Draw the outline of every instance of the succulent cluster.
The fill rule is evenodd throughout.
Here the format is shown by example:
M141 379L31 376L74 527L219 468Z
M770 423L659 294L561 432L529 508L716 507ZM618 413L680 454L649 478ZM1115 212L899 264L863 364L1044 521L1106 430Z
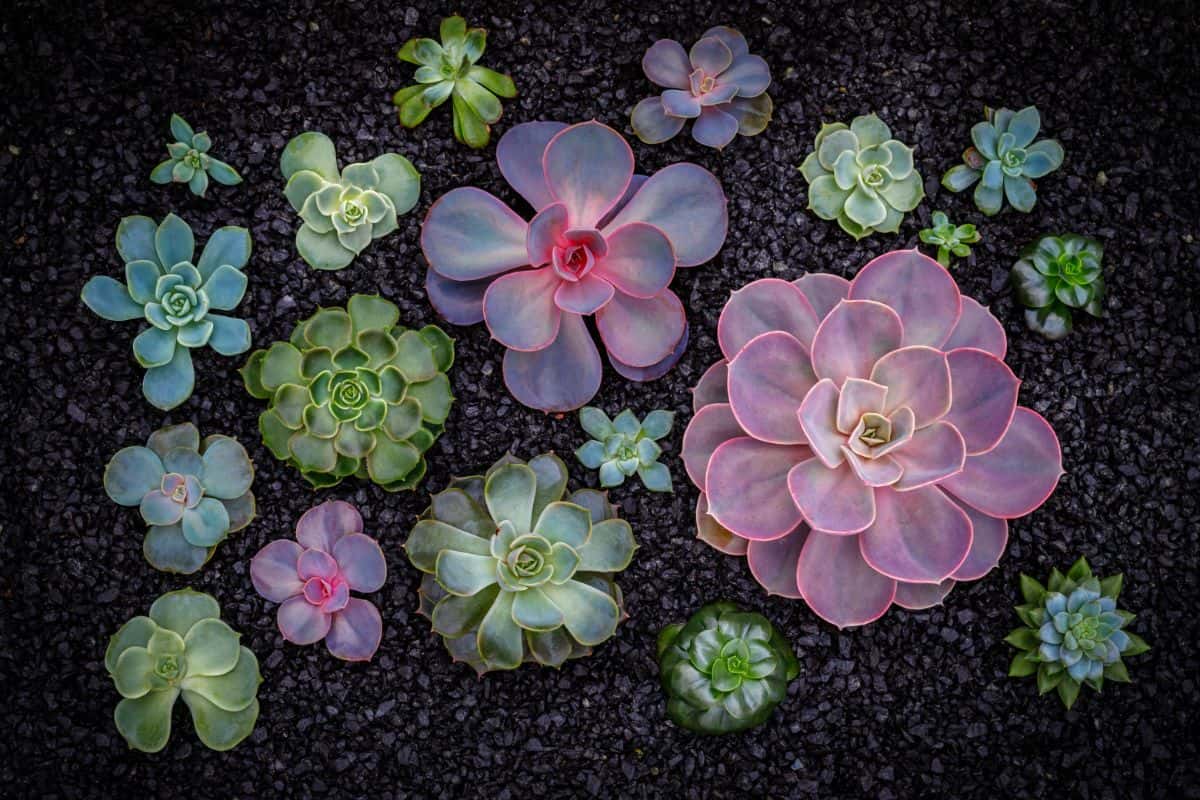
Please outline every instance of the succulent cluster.
M1103 248L1095 239L1074 234L1061 236L1045 235L1026 247L1020 259L1013 265L1010 276L1018 301L1026 307L1025 320L1030 329L1051 340L1061 339L1073 330L1073 309L1080 309L1095 317L1103 317L1103 302L1106 292L1102 269Z
M618 517L602 492L585 489L566 494L567 472L565 464L553 454L542 454L527 463L508 455L482 475L455 479L447 489L432 496L432 502L403 545L412 564L425 574L420 587L420 613L428 617L455 661L465 661L480 674L493 670L513 669L528 661L558 668L569 658L581 657L612 636L624 615L622 595L612 576L628 567L637 546L630 525Z
M170 121L170 131L175 140L166 145L169 158L155 166L150 175L150 180L157 184L186 183L193 194L204 197L211 179L223 185L234 185L242 183L242 177L233 167L209 154L212 143L211 137L204 131L197 133L179 114L172 114Z
M932 227L919 230L919 237L922 242L937 246L937 261L944 267L950 268L951 256L964 258L970 255L970 245L980 241L980 236L974 224L953 225L944 212L934 211L932 215Z
M254 652L239 644L240 635L220 619L220 607L213 597L187 588L164 594L152 603L148 616L137 616L127 621L111 639L105 654L105 667L122 698L113 714L117 728L131 748L150 753L161 751L169 739L173 706L180 695L190 711L197 735L205 746L221 752L235 747L252 732L259 714L257 691L262 679Z
M424 454L442 433L453 399L447 372L454 361L454 342L438 327L431 325L415 331L400 326L398 307L377 295L352 295L345 308L323 308L296 325L288 342L275 342L268 348L255 351L240 371L248 393L269 403L258 419L264 443L278 459L293 464L316 489L332 486L351 476L368 478L389 491L413 488L426 473Z
M663 450L656 442L669 434L673 424L674 413L654 409L642 422L628 409L621 411L613 421L600 408L584 407L579 413L581 427L593 438L577 449L574 455L588 469L598 469L601 486L607 488L622 485L626 477L637 474L648 491L661 492L672 492L672 481L668 468L657 460Z

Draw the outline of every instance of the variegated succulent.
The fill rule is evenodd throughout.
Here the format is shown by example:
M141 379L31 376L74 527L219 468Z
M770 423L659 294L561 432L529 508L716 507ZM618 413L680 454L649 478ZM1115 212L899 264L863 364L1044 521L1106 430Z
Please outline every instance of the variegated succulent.
M193 194L204 197L211 179L225 185L236 185L242 183L242 177L234 168L212 156L209 151L212 144L211 137L205 132L196 132L179 114L171 114L170 129L175 141L166 145L169 158L156 166L150 174L150 180L157 184L186 183Z

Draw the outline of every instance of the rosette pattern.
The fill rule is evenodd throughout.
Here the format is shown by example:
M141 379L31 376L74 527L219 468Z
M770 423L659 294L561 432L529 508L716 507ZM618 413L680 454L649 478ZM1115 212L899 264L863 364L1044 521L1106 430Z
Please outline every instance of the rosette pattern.
M242 178L234 168L212 156L209 151L212 144L211 137L204 131L197 133L179 114L172 114L170 121L170 130L176 141L166 144L169 158L156 166L150 174L150 180L157 184L186 183L193 194L204 197L211 179L225 185L234 185L242 183Z
M576 458L587 468L599 470L600 485L605 489L623 484L626 477L638 475L647 490L657 492L673 492L671 476L667 466L657 461L663 450L656 442L669 434L673 425L674 413L659 409L651 411L642 422L627 408L611 420L600 408L585 407L579 411L580 425L593 438L575 450Z
M1059 340L1073 330L1073 309L1080 309L1094 317L1102 317L1106 288L1102 269L1103 247L1094 239L1074 234L1062 236L1043 236L1025 248L1020 259L1012 267L1010 278L1018 301L1026 307L1025 318L1028 328L1051 340Z
M948 269L951 264L951 256L963 258L970 256L970 245L980 241L980 236L974 224L954 225L943 211L934 211L932 215L932 226L919 231L919 238L924 243L937 246L937 262Z
M803 599L817 615L840 627L865 624L879 618L893 602L908 609L937 605L956 582L979 579L996 564L1007 542L1007 520L1029 514L1046 500L1062 475L1060 444L1048 423L1034 411L1017 405L1019 381L1002 361L1007 344L1002 326L982 305L961 295L950 273L916 250L887 253L864 266L852 282L826 274L809 274L792 283L776 279L757 280L732 295L718 321L718 340L725 356L703 376L693 395L696 412L683 438L682 456L690 478L702 491L696 513L700 537L724 552L746 556L753 574L769 593Z

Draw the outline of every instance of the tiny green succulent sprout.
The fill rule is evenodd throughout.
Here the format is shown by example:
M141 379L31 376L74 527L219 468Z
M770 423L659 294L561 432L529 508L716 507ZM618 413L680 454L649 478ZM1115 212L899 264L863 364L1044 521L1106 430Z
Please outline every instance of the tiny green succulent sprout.
M1051 340L1061 339L1073 330L1073 309L1080 309L1097 318L1102 317L1106 288L1102 272L1103 248L1095 239L1074 234L1043 236L1025 248L1020 259L1012 267L1010 279L1018 300L1026 308L1025 318L1028 328Z
M405 43L397 54L400 60L418 65L414 78L418 83L398 90L393 98L402 126L412 129L423 122L430 112L450 99L451 103L454 135L458 141L472 148L482 148L489 142L492 125L501 118L502 108L499 98L514 98L518 94L512 78L476 64L485 50L487 31L481 28L468 28L463 17L455 15L442 20L440 28L441 43L428 38L415 38Z
M397 217L410 211L419 199L420 175L408 159L396 153L385 153L368 162L350 164L339 171L334 143L320 132L305 132L289 140L281 157L281 170L286 181L285 196L303 220L295 240L298 253L312 267L323 270L339 270L349 265L371 242L392 232L398 227Z
M951 263L951 256L962 258L970 256L970 245L980 241L980 235L973 224L953 225L943 211L934 211L932 215L932 227L919 230L919 238L924 243L937 246L937 262L948 269Z
M150 179L156 184L186 183L193 194L201 197L205 196L211 179L223 185L235 185L243 182L240 174L228 164L213 157L209 151L212 144L211 137L205 132L194 132L191 126L178 114L171 114L170 129L175 141L167 143L168 159L158 164L151 172Z
M896 233L906 213L914 210L924 196L923 181L914 166L913 149L893 138L890 128L874 114L855 117L848 127L843 123L823 124L812 150L799 168L809 184L809 209L822 219L836 220L843 229L857 240L876 232Z
M1125 629L1136 616L1116 606L1123 582L1121 573L1102 579L1094 575L1086 559L1080 557L1065 575L1054 568L1046 585L1024 574L1019 579L1024 603L1015 609L1023 625L1010 633L1004 640L1019 650L1011 661L1009 672L1010 677L1036 676L1039 695L1054 690L1068 710L1074 703L1084 683L1099 692L1106 681L1129 683L1130 679L1123 658L1147 652L1150 648L1141 637Z
M621 411L613 421L600 408L584 407L579 412L580 426L593 438L575 451L576 458L588 469L599 469L600 485L605 488L621 485L627 477L637 474L648 491L673 492L671 475L667 467L657 461L663 450L656 442L669 434L672 428L674 414L664 410L653 410L641 421L628 409Z
M252 732L259 714L258 689L262 679L254 652L239 643L240 635L220 619L220 608L214 597L187 588L162 594L150 607L149 616L137 616L127 621L111 639L105 654L104 665L122 698L114 712L116 726L131 748L152 754L164 748L170 736L173 705L180 696L190 710L196 733L205 746L221 752L235 747Z

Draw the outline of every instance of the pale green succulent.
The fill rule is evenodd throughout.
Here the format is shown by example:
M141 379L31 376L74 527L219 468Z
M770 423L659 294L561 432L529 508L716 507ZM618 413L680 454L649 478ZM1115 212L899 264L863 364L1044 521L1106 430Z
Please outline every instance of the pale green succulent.
M647 490L657 492L672 492L672 481L668 468L657 460L663 451L656 441L668 435L673 425L673 413L662 410L653 410L642 422L628 409L621 411L613 421L600 408L584 407L579 412L580 426L594 438L575 450L576 458L589 469L598 469L601 486L607 488L622 485L626 477L638 474Z
M167 143L168 159L158 164L151 172L150 179L156 184L186 183L193 194L204 197L208 187L210 178L224 185L239 185L243 180L239 173L228 164L213 157L209 151L213 142L206 132L196 132L179 114L172 114L170 121L170 130L176 141Z
M937 262L948 269L951 264L951 256L963 258L969 256L971 251L969 245L980 242L980 236L974 224L956 225L950 222L948 217L943 211L934 211L932 215L932 226L919 231L919 238L924 243L937 246Z

